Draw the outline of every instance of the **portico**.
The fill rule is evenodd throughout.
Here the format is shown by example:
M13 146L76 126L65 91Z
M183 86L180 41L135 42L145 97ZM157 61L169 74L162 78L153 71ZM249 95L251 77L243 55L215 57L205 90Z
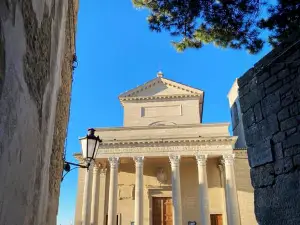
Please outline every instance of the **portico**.
M194 222L199 225L241 225L241 217L234 164L235 160L235 154L246 156L245 151L236 151L233 147L237 139L229 134L229 123L202 124L203 91L196 89L165 79L161 76L137 88L120 95L120 100L124 108L124 127L100 128L96 129L95 134L100 136L103 141L99 148L94 162L89 171L81 171L79 179L78 200L76 212L78 225L192 225ZM82 160L81 154L74 155L78 160Z

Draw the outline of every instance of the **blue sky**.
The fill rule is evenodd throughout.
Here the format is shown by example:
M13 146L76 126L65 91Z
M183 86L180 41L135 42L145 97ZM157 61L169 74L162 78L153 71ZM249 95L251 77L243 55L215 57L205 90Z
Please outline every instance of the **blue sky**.
M79 10L77 38L77 54L79 63L74 75L71 106L71 112L67 140L67 160L74 161L72 154L80 151L78 137L86 134L86 128L94 127L122 126L122 108L117 97L121 93L156 77L157 71L162 70L165 77L201 89L205 91L205 98L203 122L230 122L230 117L227 94L234 80L245 72L267 52L269 48L264 49L260 54L253 56L244 51L225 50L216 48L212 45L208 45L199 50L188 50L183 53L177 53L170 44L172 38L166 33L157 34L149 31L146 19L147 11L134 9L130 0L114 1L88 0L90 1L80 1ZM77 185L77 170L68 174L61 185L61 189L58 218L58 225L68 225L74 220Z

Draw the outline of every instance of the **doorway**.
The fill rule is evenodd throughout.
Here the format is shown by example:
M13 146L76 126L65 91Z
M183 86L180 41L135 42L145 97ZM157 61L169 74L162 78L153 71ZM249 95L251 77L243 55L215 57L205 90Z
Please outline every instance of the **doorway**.
M172 206L172 198L168 197L153 197L152 200L152 225L173 225Z

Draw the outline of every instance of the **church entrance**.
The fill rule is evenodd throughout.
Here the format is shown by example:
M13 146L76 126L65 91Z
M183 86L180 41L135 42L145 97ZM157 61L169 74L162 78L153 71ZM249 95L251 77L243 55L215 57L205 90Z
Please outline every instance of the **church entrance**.
M168 197L153 197L152 206L153 207L152 212L152 218L153 224L151 225L173 225L172 216L172 198Z

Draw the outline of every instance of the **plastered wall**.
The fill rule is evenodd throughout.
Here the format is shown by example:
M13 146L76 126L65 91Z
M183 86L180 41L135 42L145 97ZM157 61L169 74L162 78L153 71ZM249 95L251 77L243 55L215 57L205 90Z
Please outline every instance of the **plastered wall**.
M13 1L0 1L0 175L1 179L0 186L0 225L49 225L56 224L56 219L62 162L63 145L66 133L65 132L68 121L70 89L72 78L72 63L74 51L74 39L77 10L77 1L39 0L29 0ZM64 115L60 119L56 119L58 114ZM71 14L73 19L70 24Z

